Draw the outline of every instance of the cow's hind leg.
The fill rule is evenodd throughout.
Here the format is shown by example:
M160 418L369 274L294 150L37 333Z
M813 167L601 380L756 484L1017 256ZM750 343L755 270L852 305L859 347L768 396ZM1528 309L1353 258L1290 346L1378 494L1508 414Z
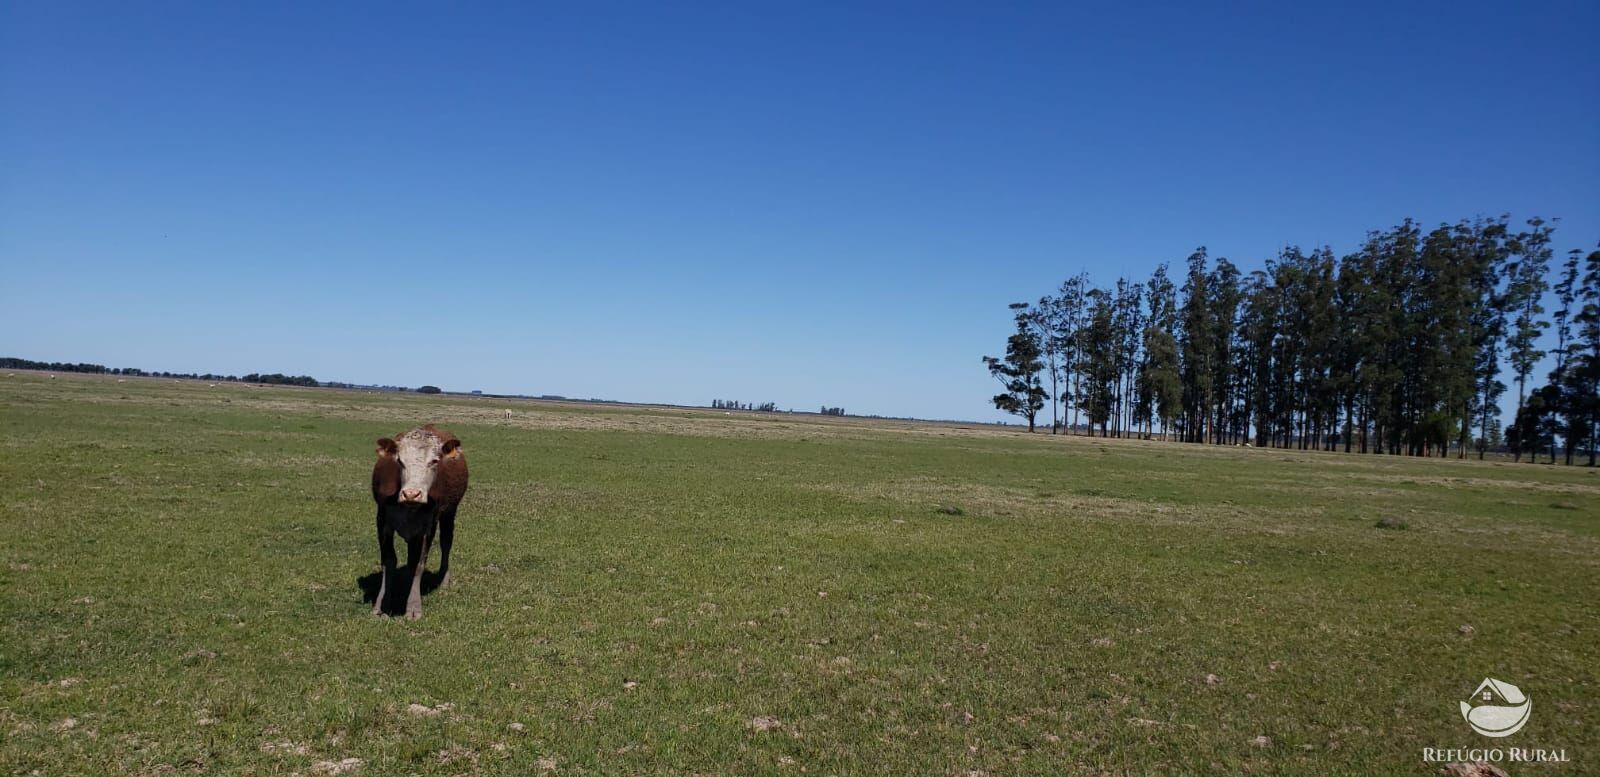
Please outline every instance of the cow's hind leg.
M441 553L440 574L441 574L440 587L448 586L450 579L450 562L454 528L456 509L452 507L441 514L438 527Z
M372 612L373 616L382 616L387 590L387 581L394 571L397 559L393 545L393 531L387 524L380 509L377 519L377 536L380 552L381 569L380 574L380 585L374 603Z
M406 618L415 620L422 617L421 589L424 569L433 534L431 526L428 531L416 539L408 539L408 562L414 572L406 609Z

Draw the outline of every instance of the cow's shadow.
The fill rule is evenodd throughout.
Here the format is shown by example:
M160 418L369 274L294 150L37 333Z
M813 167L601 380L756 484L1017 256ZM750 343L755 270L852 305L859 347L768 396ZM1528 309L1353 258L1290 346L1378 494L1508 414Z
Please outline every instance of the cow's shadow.
M410 592L413 570L409 564L396 567L389 581L389 586L385 593L385 601L382 606L382 612L386 615L396 616L405 614L406 602ZM374 602L380 587L382 571L376 571L357 578L356 583L362 592L363 602L370 605ZM423 596L427 596L439 588L443 576L437 571L424 569L421 590Z

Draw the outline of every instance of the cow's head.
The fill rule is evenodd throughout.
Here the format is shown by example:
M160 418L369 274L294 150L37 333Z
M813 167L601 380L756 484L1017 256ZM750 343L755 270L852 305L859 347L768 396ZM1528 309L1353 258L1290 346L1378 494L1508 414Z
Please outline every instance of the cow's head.
M422 504L427 502L434 485L440 462L459 447L459 441L454 439L445 440L427 426L399 435L395 439L385 438L378 440L379 468L392 467L393 488L386 491L380 488L380 498L393 494L401 504Z

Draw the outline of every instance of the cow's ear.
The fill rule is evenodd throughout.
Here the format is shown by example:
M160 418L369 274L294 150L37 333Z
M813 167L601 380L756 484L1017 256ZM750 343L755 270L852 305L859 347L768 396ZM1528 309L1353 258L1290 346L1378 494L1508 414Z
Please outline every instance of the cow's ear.
M460 441L457 439L452 439L445 442L442 447L442 453L447 456L448 456L460 449L461 445Z
M394 455L398 449L396 442L389 437L379 438L376 442L378 454Z

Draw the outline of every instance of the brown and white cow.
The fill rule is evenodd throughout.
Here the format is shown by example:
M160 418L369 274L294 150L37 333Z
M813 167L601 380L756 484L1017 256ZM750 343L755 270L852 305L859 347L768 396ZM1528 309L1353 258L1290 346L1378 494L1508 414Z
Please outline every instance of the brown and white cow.
M389 578L397 565L392 538L397 533L408 543L408 565L414 570L405 615L412 619L421 618L421 585L424 567L436 530L441 538L441 587L449 583L449 566L456 511L468 487L468 468L460 440L449 432L429 424L396 436L377 440L377 460L372 471L372 494L377 506L376 523L383 577L373 609L374 616L381 616Z

